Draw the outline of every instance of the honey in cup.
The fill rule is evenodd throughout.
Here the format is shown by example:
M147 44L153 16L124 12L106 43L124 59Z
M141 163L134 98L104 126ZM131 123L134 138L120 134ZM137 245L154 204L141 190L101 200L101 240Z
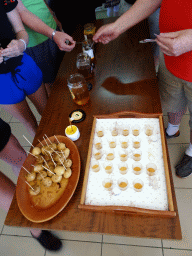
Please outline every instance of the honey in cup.
M119 189L123 191L127 189L128 185L128 183L127 179L123 178L121 178L117 181L119 188Z
M123 150L119 152L120 160L124 162L125 160L126 162L128 158L128 154L127 150Z
M133 163L132 168L135 175L139 175L141 172L142 168L142 164L140 163Z
M153 130L155 128L151 125L145 125L145 133L147 136L151 136L153 134Z
M73 125L68 126L65 130L65 135L73 141L75 141L79 139L80 135L79 128L78 130L77 126Z
M107 174L108 172L108 174L112 173L113 169L113 165L109 162L105 162L107 163L104 163L104 168Z
M122 175L126 174L128 170L128 167L126 163L124 162L120 163L118 166L119 170Z
M124 138L121 138L120 141L121 147L125 149L126 148L128 148L128 140L125 136Z
M109 146L111 148L115 148L116 146L116 139L112 137L113 138L109 138L108 140Z
M138 179L137 179L133 181L133 186L135 191L137 192L141 192L143 188L144 184L142 180Z
M112 179L105 179L102 183L103 187L107 190L110 191L112 188L113 183Z
M140 148L141 142L140 138L136 136L136 137L133 138L133 148L137 149Z
M117 136L119 133L119 128L117 124L117 121L115 124L114 123L110 129L111 131L111 135L113 136Z
M96 133L98 137L103 137L104 135L104 128L101 126L99 124L96 130Z
M129 135L129 131L130 129L129 125L125 125L127 126L123 126L122 129L122 135L124 136L128 136Z
M94 172L98 172L100 169L99 162L97 161L93 161L92 164L92 169Z
M95 151L94 154L94 156L96 160L100 160L102 157L102 152L100 151Z
M140 126L136 124L137 125L133 125L132 128L132 133L134 136L138 136L140 133Z
M106 152L106 159L109 160L113 160L115 158L114 151L111 149L110 151Z
M139 150L135 150L133 153L133 160L136 161L140 161L141 159L142 152Z
M96 149L99 150L103 147L102 146L101 140L102 139L98 138L95 140L95 144L94 144Z
M146 165L147 173L150 177L151 176L155 175L157 168L157 167L154 163L150 163Z

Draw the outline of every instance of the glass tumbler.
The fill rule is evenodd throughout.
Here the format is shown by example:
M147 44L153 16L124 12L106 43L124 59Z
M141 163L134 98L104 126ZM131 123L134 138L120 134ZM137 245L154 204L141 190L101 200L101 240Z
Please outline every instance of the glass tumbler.
M68 78L68 82L67 84L72 96L74 102L79 105L83 105L87 103L89 99L89 92L87 86L87 84L83 75L77 73L72 75Z

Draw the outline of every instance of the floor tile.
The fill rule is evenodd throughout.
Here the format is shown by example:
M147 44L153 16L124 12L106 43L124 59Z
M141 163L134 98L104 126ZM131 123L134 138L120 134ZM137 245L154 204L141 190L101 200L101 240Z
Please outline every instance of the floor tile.
M11 121L12 117L12 115L10 114L2 108L0 110L0 116L5 122L9 123Z
M11 256L9 255L16 256L44 256L45 254L45 250L35 239L31 238L27 238L15 236L11 236L1 235L0 238L0 249L1 247L0 255L5 256Z
M25 129L24 125L18 122L16 123L12 123L11 121L10 125L11 125L12 132L18 140L22 146L30 146L30 145L25 139L23 136L24 135L31 143L33 142L33 138L32 137L28 132L26 128Z
M102 249L102 256L109 256L107 255L114 256L140 256L138 255L145 256L143 255L152 256L163 256L162 252L162 248L143 247L133 246L118 245L110 244L103 244Z
M12 227L4 225L3 229L2 234L7 235L21 236L25 236L32 237L30 232L28 228L14 227Z
M5 162L0 159L0 171L8 177L8 178L12 180L15 185L17 182L17 178L13 172L11 166L9 165Z
M56 253L56 254L56 255L69 256L101 256L101 243L82 242L72 241L62 241L63 243L63 247L61 251ZM51 251L46 251L46 256L48 256L55 255L55 253L49 252Z
M0 208L0 235L2 233L5 219L7 214L4 210Z
M170 248L189 249L191 249L192 251L192 224L191 220L192 212L191 214L192 204L192 189L175 189L177 202L179 214L180 222L182 233L182 240L163 240L163 247Z
M174 138L167 140L168 145L169 144L178 143L185 143L189 144L190 139L190 135L189 120L189 115L184 115L181 122L180 127L180 136L176 138ZM164 125L166 129L168 122L168 117L166 116L163 117L164 121Z
M29 104L29 106L35 117L37 121L40 121L41 120L41 116L38 112L34 105L32 104L33 103ZM14 122L19 122L19 120L14 117L12 117L11 122L16 123Z
M96 242L102 242L102 235L100 234L88 233L78 232L62 231L54 231L53 233L57 235L60 239L73 240L79 241Z
M164 249L164 256L192 256L192 251L184 250L176 250L170 249L172 250L168 249Z
M169 155L171 164L171 168L173 177L174 185L175 188L192 188L192 175L191 175L186 178L179 178L175 173L175 167L179 162L182 158L184 154L185 150L188 146L188 144L169 144L168 147Z
M148 246L161 247L161 239L154 239L130 237L119 236L107 235L103 235L103 242L106 243L120 244L133 245Z

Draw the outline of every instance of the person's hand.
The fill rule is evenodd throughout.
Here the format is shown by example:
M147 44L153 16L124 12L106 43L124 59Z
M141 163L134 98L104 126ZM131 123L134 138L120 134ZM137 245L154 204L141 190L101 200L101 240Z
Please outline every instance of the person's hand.
M104 44L106 44L115 39L120 35L120 31L119 30L115 24L116 23L110 23L112 24L108 24L101 27L96 33L93 37L93 39L96 43L100 42Z
M57 31L54 36L53 39L54 41L57 45L61 51L71 52L70 51L74 48L76 43L73 39L72 37L67 34L66 33ZM67 44L67 42L70 42L70 44Z
M0 65L3 61L3 57L0 57Z
M192 29L186 29L188 30L183 30L174 32L164 33L160 33L160 35L157 35L156 41L160 48L163 53L169 56L179 56L187 52L192 51Z
M12 57L16 57L22 55L24 50L25 50L25 46L24 42L23 42L20 40L14 40L16 39L13 40L8 44L6 48L1 50L0 52L0 56L12 58Z

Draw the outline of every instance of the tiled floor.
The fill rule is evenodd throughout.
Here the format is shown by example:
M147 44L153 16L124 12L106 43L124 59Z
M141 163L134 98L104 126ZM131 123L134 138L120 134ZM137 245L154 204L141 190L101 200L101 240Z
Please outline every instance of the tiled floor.
M171 256L176 255L181 256L188 255L192 256L192 225L191 221L192 197L192 175L185 179L176 178L174 166L181 158L188 144L189 138L189 127L188 129L189 114L187 113L183 118L181 125L181 134L179 138L172 139L168 141L169 152L171 163L178 206L181 225L183 238L181 241L177 241L156 239L147 239L116 236L83 233L71 232L55 232L62 240L64 247L57 255L84 256L103 256L107 255L114 256L133 256L137 255L160 256ZM7 213L0 209L0 256L12 255L16 256L25 255L49 256L53 254L43 249L32 237L28 229L7 227L3 224ZM22 137L23 133L32 142L32 137L28 134L26 130L17 120L1 109L0 112L0 116L11 125L12 131L26 151L30 149L29 145ZM0 160L0 169L13 180L14 184L17 181L9 166ZM38 121L40 121L40 116L39 116L31 103L29 103ZM165 127L167 123L167 117L165 113L164 117Z

